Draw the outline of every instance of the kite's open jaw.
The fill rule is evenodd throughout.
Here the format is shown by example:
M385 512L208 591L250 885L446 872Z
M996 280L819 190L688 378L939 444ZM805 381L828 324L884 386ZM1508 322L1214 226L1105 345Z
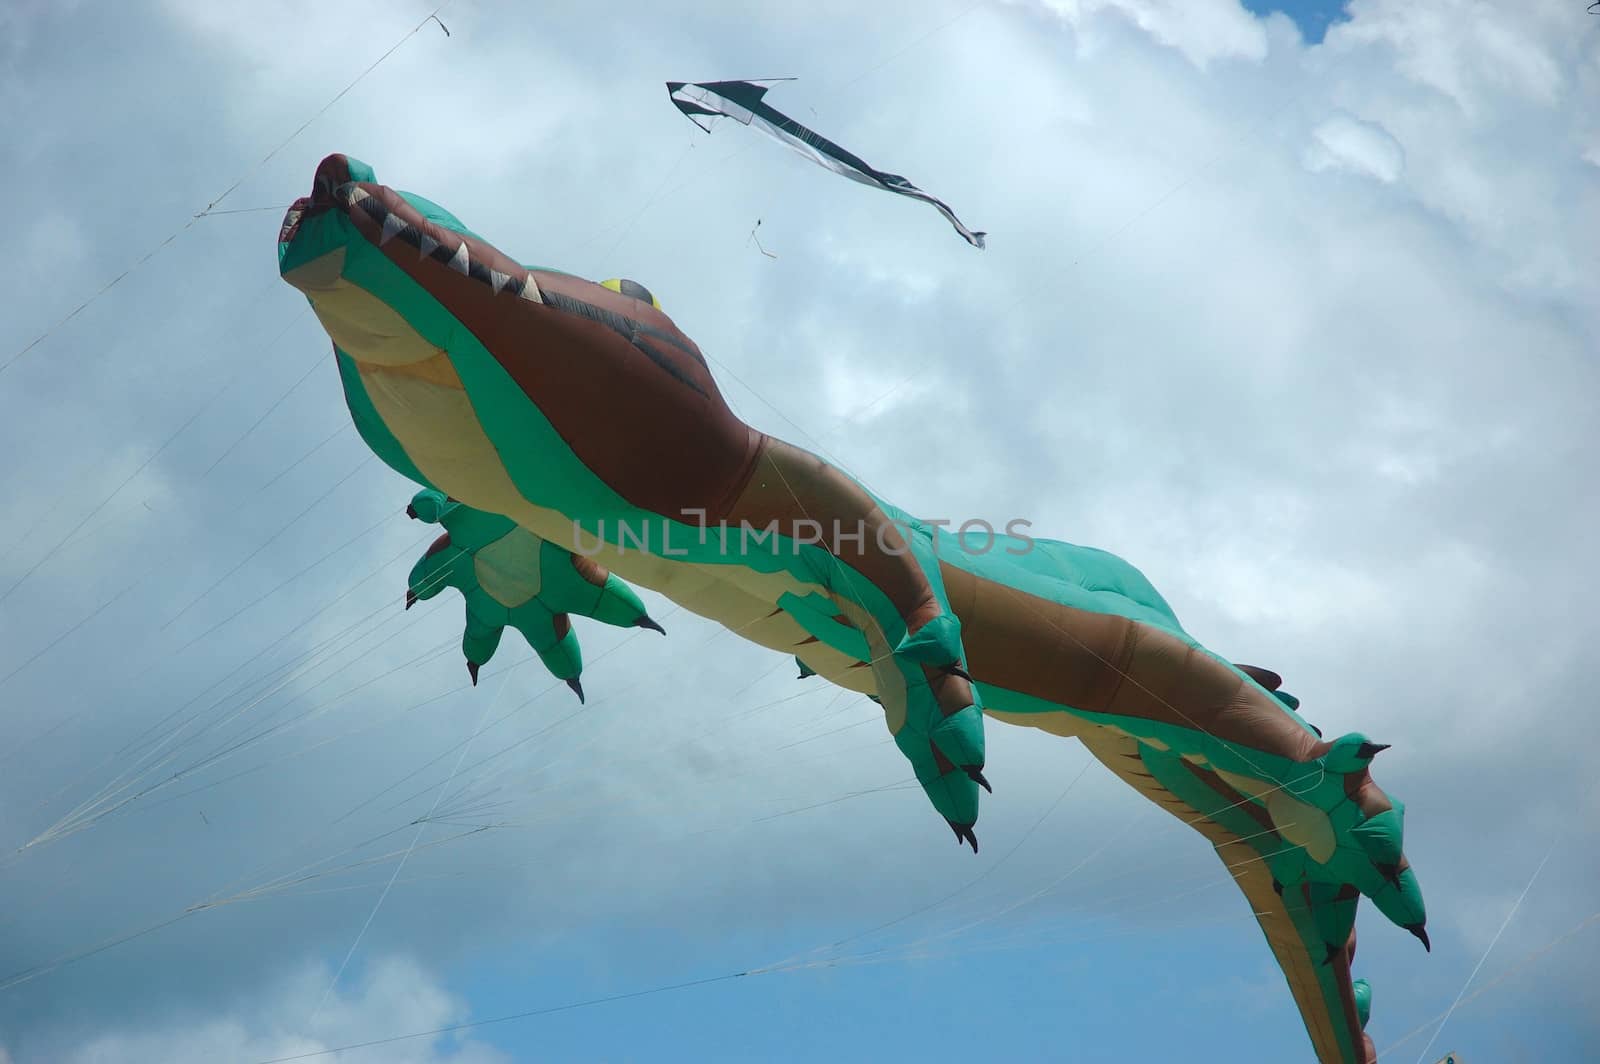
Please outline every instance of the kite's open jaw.
M335 154L327 157L319 164L314 176L312 194L295 200L287 209L278 239L281 247L290 244L298 233L303 222L338 206L339 189L356 178L347 155Z

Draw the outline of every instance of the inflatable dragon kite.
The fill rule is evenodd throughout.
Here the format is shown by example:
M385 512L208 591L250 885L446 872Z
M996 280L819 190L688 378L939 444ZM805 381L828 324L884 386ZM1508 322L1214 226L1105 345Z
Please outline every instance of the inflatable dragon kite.
M332 341L348 407L363 439L391 468L433 493L424 496L450 527L444 494L486 530L455 545L479 574L491 543L516 527L530 534L519 555L548 574L564 551L590 591L603 587L610 600L586 611L613 624L644 624L644 610L619 581L645 586L759 644L797 656L807 673L873 697L932 805L974 851L984 768L984 716L1077 739L1118 776L1211 841L1258 918L1322 1062L1370 1064L1369 987L1350 976L1359 896L1428 945L1420 887L1402 852L1403 807L1372 782L1368 765L1383 747L1356 733L1327 742L1302 719L1274 673L1229 663L1188 636L1165 601L1136 569L1105 551L1016 536L954 536L896 509L820 458L746 425L727 407L700 351L635 281L590 282L558 271L520 265L431 201L378 184L368 165L334 154L317 167L312 192L287 211L278 242L281 276L306 295ZM528 636L538 650L558 631L541 615ZM585 612L582 603L551 602L544 613ZM546 658L559 677L572 664Z

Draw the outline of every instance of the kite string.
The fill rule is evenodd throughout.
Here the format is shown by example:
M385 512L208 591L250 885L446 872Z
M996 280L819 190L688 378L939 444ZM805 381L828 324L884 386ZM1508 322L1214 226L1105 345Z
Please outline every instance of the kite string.
M478 1021L470 1021L444 1026L431 1030L389 1037L259 1061L257 1064L281 1064L320 1057L355 1049L373 1047L539 1016L552 1014L721 982L745 976L752 973L741 970L708 977L537 1009Z
M429 821L461 766L471 745L471 739L475 738L509 686L509 669L502 672L501 685L494 698L488 701L467 743L463 745L454 767L437 794L427 814L417 822L417 829L411 841L347 952L307 1023L308 1028L321 1012L398 877L409 859Z
M156 786L158 787L165 787L168 782L173 782L177 779L182 778L182 776L186 776L201 766L207 765L215 760L220 756L218 755L214 755L210 758L206 758L205 762L201 762L194 766L191 766L185 770L179 771L179 773L174 774L173 778L169 779L165 779ZM614 651L619 650L623 644L629 642L626 637L619 645L613 646L607 650L600 654L600 658L604 658ZM437 648L436 647L434 653L428 655L430 656L437 656L437 653L442 653L443 648L448 648L448 640ZM680 606L674 606L665 616L674 616L674 614L681 610ZM338 698L334 699L334 702L343 701L341 700L348 697L350 693L354 693L354 691L347 691ZM444 757L452 752L457 749L461 749L461 745L457 747L453 747L453 749L449 750L439 757ZM264 738L265 733L260 736L254 736L250 739L246 739L245 743L246 742L252 742L256 739L260 738ZM312 712L322 712L322 709L326 708L322 706L314 707L314 709ZM718 635L724 629L718 629L713 633L711 638L715 638L715 635ZM319 746L323 746L326 741L316 743L313 748ZM427 701L437 701L437 698L443 698L443 696L435 696L435 699L427 699ZM526 662L518 662L518 666L512 666L512 670L516 667L520 667L520 664L526 664ZM274 726L274 728L270 728L269 732L278 730L278 726ZM528 702L525 702L525 706L535 700L533 699L528 699ZM559 685L552 685L548 690L555 690L555 686ZM502 717L501 722L511 715L507 713L507 717ZM370 618L375 614L368 614L368 618ZM262 698L259 696L255 699L258 701ZM518 744L514 744L514 746L521 746L519 741ZM265 764L257 767L260 768L264 768ZM186 792L186 794L194 794L194 792ZM35 842L42 842L42 840L35 840ZM336 642L336 638L330 642ZM434 760L440 760L440 758L434 758ZM178 795L178 797L184 797L184 795ZM413 795L413 797L419 797L419 795ZM98 816L94 816L94 819L98 819ZM339 736L334 736L334 738L339 738ZM531 736L531 738L536 738L536 736ZM227 754L227 750L224 753L225 756ZM139 797L139 795L134 795L134 797ZM354 590L353 586L350 590ZM426 702L422 702L422 704L426 704ZM148 786L146 790L150 790ZM347 591L346 595L350 593ZM345 596L342 594L341 598ZM359 582L365 582L364 580ZM707 639L706 642L710 642ZM383 675L389 675L388 673ZM365 686L364 684L359 686ZM418 707L422 705L420 703ZM328 741L332 741L329 738ZM415 772L410 774L416 774ZM403 782L402 780L397 782ZM202 789L206 789L203 786ZM145 794L142 791L141 794ZM449 692L445 694L450 694ZM253 769L249 771L254 771ZM376 613L376 611L373 612ZM245 663L248 664L248 662ZM290 663L293 664L293 662ZM392 672L392 670L389 671ZM517 708L520 709L520 707ZM239 745L242 746L242 744ZM277 760L277 758L274 759ZM210 786L210 784L207 785ZM392 789L392 787L389 788ZM410 800L410 798L407 799ZM362 804L365 805L365 803ZM32 843L29 844L32 845Z
M78 621L78 624L65 632L57 638L54 642L47 645L41 650L34 654L34 658L30 658L29 661L22 662L22 666L18 666L18 669L13 669L13 674L19 670L23 669L31 664L39 658L44 654L52 648L60 643L71 634L76 630L84 624L92 619L107 608L107 606L113 605L111 603L117 602L118 598L122 597L122 595L125 595L128 590L133 590L133 586L134 587L138 586L139 582L141 582L145 579L149 578L150 574L155 573L158 569L163 567L161 566L152 566L149 571L136 581L131 584L116 595L100 605L98 609L92 613L87 618L83 618L82 621ZM262 694L252 702L251 702L250 706L246 706L241 710L236 711L233 717L237 717L238 712L243 712L248 709L255 704L259 704L259 701L262 701L262 699L267 698L272 691L268 691L270 692L266 694ZM199 696L195 696L195 699L192 699L177 710L174 710L174 714L169 714L163 721L164 724L166 720L171 720L169 719L183 710L181 709L186 709L187 706L201 697ZM232 698L232 694L229 694L229 696L225 696L217 702L213 702L213 706L211 706L211 709L216 709L221 702L225 702L229 699ZM372 612L374 613L366 614L366 618L363 618L363 621L367 618L371 618L371 616L377 616L375 615L382 612L382 608L378 608L380 609ZM214 626L210 629L206 630L205 634L202 634L202 637L197 637L197 640L190 640L190 644L191 643L197 642L198 638L203 638L203 635L208 634L218 626ZM253 682L248 683L244 683L243 688L238 688L238 690L235 690L235 693L240 693L244 688L248 688ZM230 615L224 622L229 621L235 617L233 616L238 616L238 611L235 611L235 613ZM329 643L333 642L333 638L337 638L339 637L334 637L324 641L322 646L326 646ZM262 547L258 547L258 550L256 550L256 554L260 554L258 553L268 545L266 544L262 544ZM315 655L321 652L314 648L314 651L309 651L309 654ZM334 602L338 602L344 598L344 595L339 595ZM176 733L171 733L167 739L176 738ZM318 505L314 503L311 507L307 507L306 513L307 512L314 507ZM352 474L346 474L346 480L351 476L349 475L354 475L355 470L352 470ZM285 636L292 634L294 629L291 629L290 632L286 632ZM277 538L277 534L283 534L281 529L274 537L274 539ZM369 458L362 462L365 464L365 461L371 461L371 456L367 456ZM165 745L166 739L163 739L162 743L164 747ZM190 717L190 722L196 718L198 717ZM170 760L171 755L168 755L168 758L165 758L165 760ZM179 731L181 731L183 726L188 726L186 721L186 725L182 725ZM345 631L350 630L350 627L355 627L350 625ZM205 712L210 712L210 710L202 710L202 715L204 711ZM326 494L323 494L322 498L326 498ZM359 625L361 621L359 621L354 623ZM165 786L165 782L164 782L159 786ZM278 642L282 642L282 638L279 639ZM216 686L216 683L212 683L214 684L210 686ZM322 499L318 499L318 502L322 501ZM29 845L34 845L34 843L29 843ZM284 683L289 682L286 679ZM248 562L248 558L246 558L246 562ZM303 569L301 574L305 572ZM364 580L359 582L365 582L365 578ZM354 590L353 586L350 590ZM206 690L210 690L210 688L206 688ZM126 773L122 775L126 777ZM134 795L134 797L138 797L138 795ZM357 469L361 469L358 466ZM252 554L251 557L255 557ZM315 562L314 565L318 565ZM296 576L300 576L297 573ZM346 594L350 594L347 591ZM252 602L251 605L255 605ZM334 604L330 603L330 606ZM246 661L245 664L249 664ZM62 794L59 791L58 794ZM39 842L36 839L35 842ZM311 667L316 667L314 666L308 666ZM338 486L337 484L333 486ZM304 514L301 515L304 517ZM232 720L232 717L229 718ZM192 741L192 738L189 739ZM294 677L290 677L290 679ZM170 782L172 781L165 781ZM298 518L295 519L298 520ZM234 567L237 568L237 566ZM370 651L367 652L370 653ZM101 791L104 792L104 790ZM330 492L331 494L331 489ZM290 578L293 579L295 578ZM259 657L259 652L258 655ZM203 690L202 693L203 695ZM159 726L161 725L156 725ZM190 741L185 741L188 742Z
M663 176L652 194L627 221L615 239L604 253L607 257L611 256L622 241L631 231L640 218L657 202L667 194L667 183L677 171L692 150L696 146L692 138L686 144L682 152ZM592 238L574 250L582 250L594 242Z
M206 693L239 671L244 665L248 665L263 653L280 643L284 637L280 637L280 639L261 651L217 680L214 681L195 696L172 712L156 724L148 728L118 750L106 756L95 768L102 768L118 759L130 750L145 744L144 740L159 729L174 717L186 709ZM95 771L92 769L79 775L62 786L52 794L44 797L35 802L30 808L30 812L39 810L89 777ZM249 681L236 689L222 700L211 705L207 710L217 708L224 701L231 698L235 695L240 694L259 680L271 675L272 672L280 671L280 669L275 669L254 680ZM15 756L28 746L38 741L45 736L41 735L29 740L20 747L10 753L6 759L0 759L0 763ZM64 719L51 729L46 735L83 715L81 712ZM103 795L123 777L114 778L111 784L104 785L98 794ZM319 616L328 606L314 614L309 620ZM365 583L370 576L357 583ZM287 635L298 629L298 627L290 631ZM80 803L79 810L85 807ZM162 739L160 743L164 744L166 740ZM298 578L293 576L291 580ZM0 864L4 859L0 858ZM346 596L341 595L340 599Z
M1444 1013L1437 1026L1417 1058L1417 1064L1421 1064L1461 1002L1468 988L1476 977L1519 909L1523 901L1553 852L1553 846L1535 870L1528 882L1506 915L1503 921L1462 985L1451 1005Z
M824 966L832 962L827 960L813 961L806 961L802 959L822 952L834 950L844 944L876 933L888 927L941 906L983 878L987 872L967 884L937 901L898 918L856 934L827 946L820 947L764 967L758 971L773 971L792 970L805 967ZM931 934L910 945L915 946L921 943L962 931L997 918L1025 905L1051 891L1102 854L1114 842L1127 837L1128 833L1134 822L1142 818L1148 808L1132 817L1104 843L1066 873L1030 895L1002 910L975 921L955 931L941 934ZM1224 869L1231 870L1257 860L1264 860L1276 854L1259 855L1233 864L1224 860ZM1183 891L1168 901L1194 893L1198 890L1232 881L1230 878L1192 890ZM1304 776L1270 789L1263 796L1277 790L1284 789L1316 773L1309 773ZM1246 804L1254 799L1246 797L1227 806L1216 812L1223 812ZM1205 813L1192 819L1179 818L1181 823L1190 826L1208 818ZM1247 842L1256 837L1273 833L1269 830L1235 840L1240 843ZM1135 872L1149 872L1152 868L1163 868L1173 862L1164 860L1155 865ZM1057 800L1056 805L1061 801L1077 782L1076 776ZM1028 835L1042 823L1043 817L1029 830ZM1079 773L1080 778L1089 763L1087 760ZM871 953L881 953L890 948L885 947ZM1154 905L1165 904L1160 899ZM1008 853L1002 862L1010 857L1012 853ZM1051 811L1047 810L1045 816Z
M279 893L308 879L344 871L395 856L396 852L367 859L324 872L308 871L341 855L336 854L269 881L260 886L222 897L223 892L216 893L206 900L192 905L178 915L133 931L124 933L87 949L59 958L55 961L16 973L0 984L0 990L39 977L65 965L88 957L130 940L167 926L195 913L237 901L250 900ZM425 849L486 830L495 825L482 825L470 831L416 848ZM394 829L345 849L340 853L350 853L398 831L404 827ZM439 819L431 814L416 819L413 823L422 824ZM501 671L502 676L535 659L528 659ZM620 643L604 652L600 657L621 647ZM558 688L560 684L552 684L545 693ZM672 616L676 609L664 616ZM483 731L480 720L479 732Z
M636 991L582 1000L561 1005L527 1010L522 1012L443 1026L433 1029L258 1061L254 1064L282 1064L321 1057L356 1049L373 1047L515 1021L732 980L740 977L770 974L767 969L746 969L703 978L658 986ZM1596 912L1502 973L1471 996L1468 1001L1507 979L1592 923L1600 922L1600 912ZM1420 1033L1420 1028L1404 1037L1402 1042Z
M286 630L276 639L210 683L155 724L147 728L112 754L108 761L147 744L146 740L179 714L325 614L407 554L423 546L427 541L427 536L418 538L372 569L333 598ZM207 712L278 673L295 668L309 658L314 658L360 624L381 612L373 610L286 662L254 675L201 712ZM264 594L185 643L173 654L181 654L242 614L278 592L387 522L388 514L371 525L364 531L280 583ZM135 682L148 672L148 668L134 677Z
M942 906L985 879L1013 856L1065 799L1083 776L1092 758L1086 759L1078 774L1071 778L1063 790L1001 859L961 886L934 901L895 918L826 945L753 970L757 973L808 966L800 959L818 954L836 951L845 944L873 935Z
M292 683L308 676L336 654L345 652L393 620L380 620L373 624L373 619L386 612L391 607L384 605L366 613L297 657L237 687L153 741L155 746L146 745L133 764L105 785L93 796L81 803L42 835L26 845L24 849L46 839L65 833L65 827L81 823L85 825L104 816L115 808L138 798L152 790L167 786L237 749L237 745L229 751L212 755L199 763L178 771L128 798L111 805L117 795L137 785L140 777L150 775L161 766L171 761L183 747L189 745L206 732L225 725L266 700ZM207 724L157 761L152 762L151 758L175 739L193 723L212 711L221 709L237 696L241 696L258 683L268 683L267 689L248 697L249 701L234 710L226 720ZM326 682L381 646L379 642L355 658L347 660L339 669L320 680L312 688ZM319 712L347 697L361 687L374 681L370 680L314 708L310 712ZM162 721L170 720L217 685L216 681ZM113 758L135 746L154 729L148 729L141 736L122 748ZM318 616L334 604L330 603L312 616ZM356 634L340 645L340 641L352 633ZM370 574L355 586L372 579ZM268 680L275 674L283 674L276 680ZM351 593L347 590L335 603ZM68 788L62 788L52 798L58 796ZM285 634L292 634L298 627ZM276 731L281 725L270 730Z
M990 0L977 0L946 20L921 34L875 64L848 81L835 86L829 92L829 96L836 98L843 90L856 84L889 64L917 46L973 12L977 8L987 6Z
M258 171L361 82L367 76L424 27L429 20L437 21L437 14L450 4L453 0L444 0L405 35L374 61L292 133L210 203L195 218L204 217L245 181Z
M1418 1064L1422 1064L1423 1059L1436 1041L1491 953L1520 908L1532 887L1553 855L1563 836L1558 833L1551 843L1542 859L1536 867L1497 931L1464 982L1456 997L1439 1022L1438 1026L1418 1057ZM1598 781L1591 781L1578 805L1586 804Z
M1533 951L1495 977L1452 1005L1451 1011L1469 1003L1509 979L1568 939L1576 935L1592 924L1600 922L1600 911L1595 911L1567 930ZM1419 1035L1436 1022L1441 1023L1450 1016L1449 1011L1424 1022L1402 1036L1379 1053L1376 1060L1381 1060L1406 1042Z
M128 276L139 269L188 231L199 220L213 213L214 208L270 161L425 26L429 20L437 21L437 14L453 0L444 0L433 11L402 37L285 139L241 175L201 211L195 214L181 227L108 282L29 343L0 364L0 375Z
M39 569L72 543L75 537L179 438L230 388L241 379L253 360L248 358L241 362L240 368L225 381L212 395L198 406L186 421L129 474L60 540L50 548L0 593L1 604ZM278 342L299 319L298 315L294 321L270 341L251 352L252 355L263 354ZM254 307L272 288L270 284L251 298L250 307ZM64 492L51 511L67 496Z

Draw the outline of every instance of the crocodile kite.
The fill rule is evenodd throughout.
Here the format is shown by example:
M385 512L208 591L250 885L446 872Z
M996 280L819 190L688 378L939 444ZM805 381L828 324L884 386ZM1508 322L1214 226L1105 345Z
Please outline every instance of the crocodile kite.
M1320 1061L1365 1064L1376 1056L1365 1028L1370 989L1350 976L1359 896L1428 945L1420 886L1402 851L1403 808L1372 781L1368 765L1383 747L1356 733L1324 741L1269 671L1238 666L1200 646L1138 569L1104 551L1023 536L945 531L896 509L820 458L746 425L729 410L700 351L635 281L594 282L512 260L429 200L379 184L365 163L333 154L317 167L312 192L289 208L278 237L281 276L306 295L332 341L348 407L363 439L393 469L421 486L508 521L765 646L797 656L807 671L878 700L895 743L958 838L975 848L980 786L986 789L983 716L1078 739L1120 778L1207 837L1245 895L1285 975Z

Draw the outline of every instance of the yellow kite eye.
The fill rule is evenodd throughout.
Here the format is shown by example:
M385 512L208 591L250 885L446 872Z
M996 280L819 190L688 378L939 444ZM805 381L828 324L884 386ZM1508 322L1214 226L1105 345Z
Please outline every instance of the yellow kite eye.
M662 309L660 304L649 290L643 285L633 280L612 278L602 282L602 286L622 294L649 304L657 309Z

